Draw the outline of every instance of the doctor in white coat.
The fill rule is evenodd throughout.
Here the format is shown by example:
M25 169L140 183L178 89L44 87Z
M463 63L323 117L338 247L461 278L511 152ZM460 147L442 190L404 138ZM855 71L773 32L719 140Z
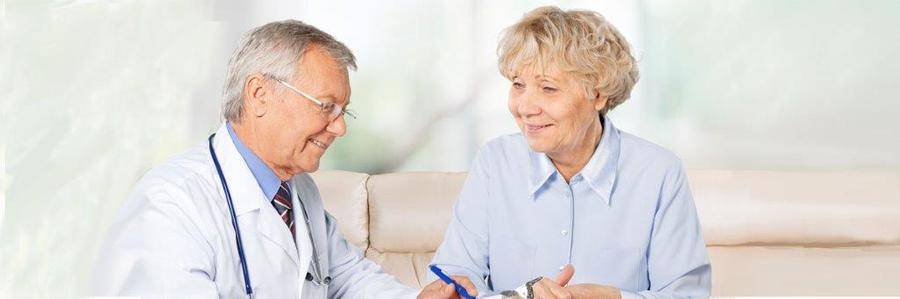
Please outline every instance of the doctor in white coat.
M230 60L224 94L223 116L226 120L208 141L150 170L138 183L124 204L109 232L98 260L92 288L97 295L109 295L178 298L411 298L457 298L454 288L438 280L420 290L407 287L388 274L343 238L334 219L325 211L316 186L307 174L318 169L320 158L335 139L346 133L345 117L354 115L346 109L350 95L348 69L355 69L355 58L348 48L326 33L299 21L289 20L267 24L250 31ZM465 277L454 277L474 293L476 289Z

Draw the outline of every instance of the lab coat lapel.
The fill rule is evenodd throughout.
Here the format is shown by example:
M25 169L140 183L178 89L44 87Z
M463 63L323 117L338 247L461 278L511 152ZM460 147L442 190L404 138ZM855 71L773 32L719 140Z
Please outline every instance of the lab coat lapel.
M229 134L225 124L222 124L216 133L214 139L214 148L230 191L236 215L239 216L247 212L259 209L259 199L264 196L251 172L236 148ZM224 198L224 187L220 191ZM212 171L215 172L214 165L211 165Z
M315 185L313 180L308 176L306 176L302 182L309 187L305 188L309 194L304 198L309 198L309 203L310 211L313 211L310 216L311 225L314 229L312 234L315 240L319 254L319 262L324 272L323 276L329 276L328 270L330 269L329 256L330 243L327 237L327 226L325 222L325 210L317 188Z
M285 253L289 256L291 261L298 267L302 264L298 255L298 251L293 239L288 228L273 208L269 209L260 209L260 215L257 228L261 234L267 240L273 245L281 247Z
M292 180L292 186L294 195L293 199L295 226L296 239L300 250L300 265L307 267L306 272L312 272L311 263L313 258L312 249L312 244L307 231L308 229L302 210L304 206L310 218L310 224L312 231L312 236L316 236L317 226L313 220L316 219L316 208L310 204L311 193L308 186L302 182L305 177L309 177L305 174L296 175ZM321 242L316 239L317 250L322 254Z
M230 191L234 205L236 215L240 216L245 213L255 211L260 214L257 218L257 229L267 242L262 243L280 247L296 266L301 265L296 247L288 229L275 210L265 197L256 180L232 141L224 123L218 130L214 139L214 146Z

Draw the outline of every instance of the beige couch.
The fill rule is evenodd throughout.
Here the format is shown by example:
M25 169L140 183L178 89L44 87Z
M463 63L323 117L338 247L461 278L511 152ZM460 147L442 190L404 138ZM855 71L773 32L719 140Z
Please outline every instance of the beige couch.
M713 267L713 296L862 295L900 295L900 173L884 171L828 172L715 171L702 170L688 172ZM412 287L425 285L426 266L440 243L457 195L465 178L465 173L397 173L377 175L337 171L324 171L314 174L327 209L336 217L346 238L365 251L367 256L384 266L385 270Z

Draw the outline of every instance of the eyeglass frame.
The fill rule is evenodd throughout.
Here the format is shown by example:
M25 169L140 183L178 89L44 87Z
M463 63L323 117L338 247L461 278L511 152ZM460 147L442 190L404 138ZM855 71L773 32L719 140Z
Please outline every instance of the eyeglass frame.
M335 109L339 106L340 110L331 110L334 111L340 111L336 113L332 112L328 113L326 120L333 122L343 115L347 115L354 119L358 119L353 110L347 108L346 106L332 102L321 101L309 94L304 92L283 80L275 77L275 76L266 74L266 77L272 79L317 105L319 108L321 114L324 118L326 115L326 105L334 105Z

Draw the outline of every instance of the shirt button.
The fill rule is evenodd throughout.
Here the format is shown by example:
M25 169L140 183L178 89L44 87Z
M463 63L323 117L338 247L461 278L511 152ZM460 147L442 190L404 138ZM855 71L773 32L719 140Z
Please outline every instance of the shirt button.
M561 235L565 236L569 233L568 232L567 230L563 230L559 233L561 233Z

